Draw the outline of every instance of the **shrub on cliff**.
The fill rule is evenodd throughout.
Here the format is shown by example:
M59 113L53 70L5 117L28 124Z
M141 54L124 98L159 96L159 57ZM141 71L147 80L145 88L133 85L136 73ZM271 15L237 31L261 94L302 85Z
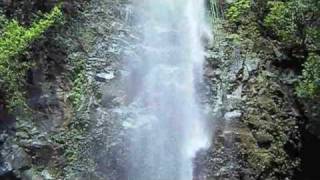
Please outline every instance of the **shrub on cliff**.
M229 7L227 11L226 16L229 20L235 23L240 21L240 20L243 16L247 15L250 9L252 1L250 0L237 0Z
M272 29L279 38L283 41L296 41L298 37L295 37L297 28L297 24L294 21L295 15L296 15L293 11L294 8L291 3L279 1L269 1L268 4L270 11L264 20L264 25L268 28Z
M278 49L281 49L283 53L287 55L289 61L299 68L302 64L303 68L301 82L299 83L298 92L299 95L318 96L320 92L317 89L318 85L312 82L317 79L314 72L318 72L319 57L317 58L320 54L320 1L316 0L258 0L254 1L248 0L237 0L228 7L226 16L231 25L235 25L235 29L239 34L248 38L253 37L253 41L257 43L257 37L249 34L254 34L253 29L261 31L255 34L262 35L267 39L271 39L276 42L275 44L279 45Z
M7 103L11 109L20 106L24 105L24 97L22 89L26 72L30 67L33 63L30 61L24 61L20 58L17 57L23 53L32 42L37 39L51 26L55 23L62 17L62 13L59 6L56 6L50 13L46 14L39 20L35 22L28 28L22 26L15 20L6 20L1 31L0 44L0 88L4 90L7 102Z
M310 97L319 96L320 94L320 56L315 54L311 54L308 59L304 65L304 69L302 75L300 83L297 89L298 95L299 95L303 97Z

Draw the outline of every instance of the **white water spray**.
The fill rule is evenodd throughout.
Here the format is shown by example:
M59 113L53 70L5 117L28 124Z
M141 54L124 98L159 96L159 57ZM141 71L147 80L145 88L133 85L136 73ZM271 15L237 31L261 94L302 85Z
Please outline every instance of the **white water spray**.
M129 72L128 79L128 106L121 109L129 112L124 125L130 129L130 136L128 175L128 180L193 180L193 160L198 150L209 147L210 137L206 130L205 119L197 98L196 85L202 81L202 72L204 57L204 49L202 40L209 34L205 16L205 0L136 0L135 4L139 17L136 25L141 27L143 39L137 52L138 58L128 59Z

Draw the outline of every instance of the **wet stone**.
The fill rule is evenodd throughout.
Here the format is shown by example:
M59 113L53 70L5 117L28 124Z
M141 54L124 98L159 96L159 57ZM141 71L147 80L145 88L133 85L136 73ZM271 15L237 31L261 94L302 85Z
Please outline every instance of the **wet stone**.
M95 77L96 80L100 82L105 82L111 80L115 78L114 72L108 72L106 73L98 73Z
M27 153L25 152L23 148L22 148L17 145L13 145L7 149L2 151L1 153L4 158L5 163L9 166L6 167L11 167L15 170L28 169L31 163L31 160Z
M0 176L3 176L9 173L13 170L10 163L6 162L0 162Z
M242 116L242 112L238 110L236 110L234 111L225 113L224 118L228 121L236 120L240 118Z

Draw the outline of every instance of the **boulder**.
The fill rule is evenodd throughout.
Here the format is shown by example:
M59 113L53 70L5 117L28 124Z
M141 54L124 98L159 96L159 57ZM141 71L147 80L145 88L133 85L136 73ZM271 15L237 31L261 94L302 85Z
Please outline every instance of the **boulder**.
M257 141L258 145L261 147L265 148L269 148L271 144L273 141L273 136L267 133L263 132L256 132L258 133L254 133L254 136Z
M7 162L0 162L0 177L5 176L8 174L10 174L12 171L13 170L11 164Z
M22 170L27 169L31 167L31 159L28 155L24 150L23 148L15 144L12 145L3 149L1 153L2 156L4 161L3 171L16 170Z
M100 82L105 82L111 80L115 78L114 72L112 71L105 73L98 73L95 77L96 80Z
M259 65L260 59L258 58L249 58L251 59L247 59L244 61L245 67L249 73L253 72L253 71L257 70L257 69Z
M226 119L224 120L231 121L240 119L241 115L242 117L242 112L240 110L236 110L234 111L233 111L225 113L224 118Z

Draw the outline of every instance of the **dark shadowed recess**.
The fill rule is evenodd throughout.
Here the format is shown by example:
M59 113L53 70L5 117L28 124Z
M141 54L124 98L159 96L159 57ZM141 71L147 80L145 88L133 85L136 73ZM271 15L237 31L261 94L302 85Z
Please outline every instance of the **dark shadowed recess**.
M318 163L319 161L320 163L320 141L318 138L307 131L306 130L303 134L303 146L301 154L302 166L301 172L296 175L298 176L294 179L297 180L319 180L320 178L320 169Z

